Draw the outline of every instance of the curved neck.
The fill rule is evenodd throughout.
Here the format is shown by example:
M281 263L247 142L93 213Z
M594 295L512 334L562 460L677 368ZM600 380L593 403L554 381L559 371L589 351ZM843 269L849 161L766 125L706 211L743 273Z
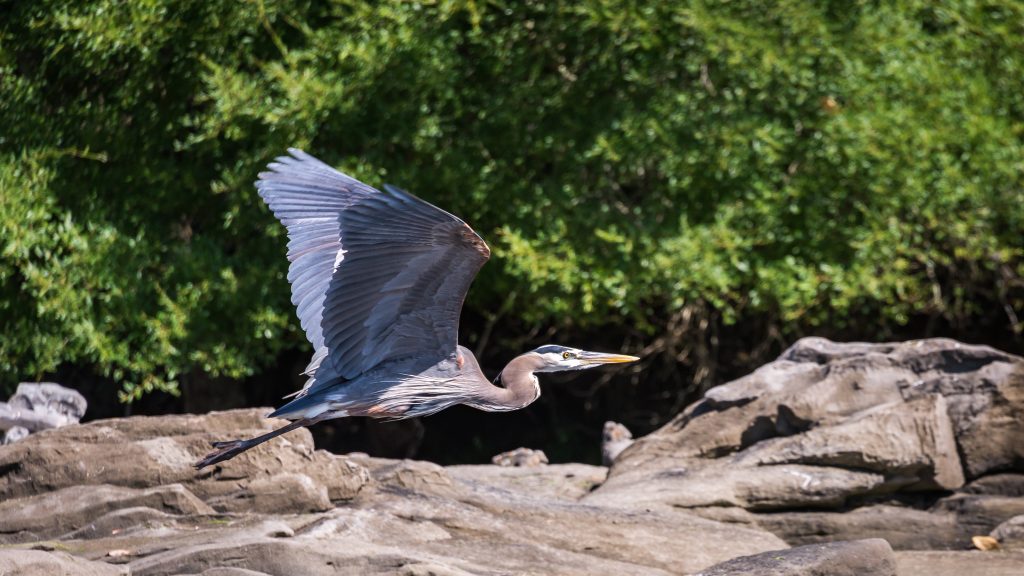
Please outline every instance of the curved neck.
M500 380L504 387L500 387L487 383L479 390L480 402L466 402L471 406L490 411L503 411L521 409L534 401L540 396L540 389L534 371L539 369L543 361L537 354L527 353L515 358L508 363L499 376Z

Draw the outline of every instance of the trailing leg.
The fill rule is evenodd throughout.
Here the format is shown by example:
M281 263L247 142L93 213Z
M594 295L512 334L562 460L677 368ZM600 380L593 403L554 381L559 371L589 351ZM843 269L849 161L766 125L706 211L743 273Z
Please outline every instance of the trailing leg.
M194 464L195 469L200 469L232 458L245 451L258 445L297 428L313 424L317 420L309 419L300 419L292 422L287 425L263 435L249 439L217 442L213 442L212 446L217 449Z

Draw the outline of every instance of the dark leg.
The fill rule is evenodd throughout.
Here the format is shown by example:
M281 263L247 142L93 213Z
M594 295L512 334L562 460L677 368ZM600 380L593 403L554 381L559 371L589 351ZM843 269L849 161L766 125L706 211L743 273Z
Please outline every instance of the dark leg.
M213 442L212 447L218 448L193 465L197 470L232 458L243 452L260 444L297 428L313 424L317 421L310 419L301 419L263 435L250 439L219 442Z

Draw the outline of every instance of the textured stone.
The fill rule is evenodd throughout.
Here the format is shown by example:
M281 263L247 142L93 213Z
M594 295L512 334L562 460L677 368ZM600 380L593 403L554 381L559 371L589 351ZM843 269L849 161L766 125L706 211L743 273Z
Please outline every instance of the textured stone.
M1015 516L998 525L989 535L995 538L1005 549L1014 549L1024 551L1024 514Z
M730 560L699 572L699 576L744 576L754 574L761 576L896 576L896 559L887 541L880 539L855 540L803 546L784 550L771 551Z
M136 507L144 507L168 514L193 515L213 514L214 510L178 483L146 489L136 489L105 485L92 485L74 486L30 497L6 500L0 504L0 541L15 542L25 542L54 537L82 528L95 519L114 510Z
M1024 572L1024 552L985 552L974 550L972 551L926 551L896 552L897 572L900 576L1019 576Z
M490 465L461 465L445 467L445 471L453 479L475 486L486 486L526 495L549 497L560 500L575 501L587 494L604 481L607 475L607 468L582 464L556 464L538 467L497 467Z
M888 495L956 490L974 478L984 485L984 476L1024 469L1024 360L983 346L971 346L941 339L885 344L836 344L820 338L803 338L773 362L740 379L712 389L663 428L639 440L618 456L606 482L585 499L591 503L628 507L685 506L737 506L752 510L799 508L841 508ZM779 466L801 466L820 471L807 484L794 482L800 470L780 471Z
M866 470L884 474L893 482L908 490L935 489L954 489L963 485L964 478L950 421L946 413L946 400L940 395L928 395L911 401L880 405L863 411L836 425L818 427L796 435L765 440L747 449L737 461L742 464L807 464L857 470Z
M59 575L90 576L129 576L128 567L120 566L115 566L102 562L92 561L60 551L51 551L20 549L0 549L0 574L14 576L55 576Z
M201 499L224 505L224 511L234 509L225 503L235 498L249 498L261 491L281 492L277 482L268 479L285 471L301 472L317 486L305 491L306 497L261 499L269 507L273 502L292 507L274 510L278 512L302 512L326 506L319 494L324 488L328 502L352 499L370 479L368 471L349 459L313 449L312 438L308 430L300 429L261 445L225 463L197 472L191 464L210 450L210 441L260 435L286 422L263 418L268 409L251 409L209 414L205 416L183 415L102 420L83 425L43 431L15 444L0 449L0 501L50 491L64 487L102 484L139 488L180 483ZM292 478L290 486L301 488L299 481Z
M526 448L518 448L516 449L495 455L492 459L492 463L499 466L530 467L542 466L548 464L548 459L543 451Z

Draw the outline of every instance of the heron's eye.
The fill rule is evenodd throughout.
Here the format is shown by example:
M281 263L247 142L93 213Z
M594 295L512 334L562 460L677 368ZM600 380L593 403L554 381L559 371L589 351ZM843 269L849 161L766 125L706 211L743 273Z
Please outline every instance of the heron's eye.
M567 351L565 352L563 352L562 357L563 355L563 359L568 359L574 356L575 355Z

